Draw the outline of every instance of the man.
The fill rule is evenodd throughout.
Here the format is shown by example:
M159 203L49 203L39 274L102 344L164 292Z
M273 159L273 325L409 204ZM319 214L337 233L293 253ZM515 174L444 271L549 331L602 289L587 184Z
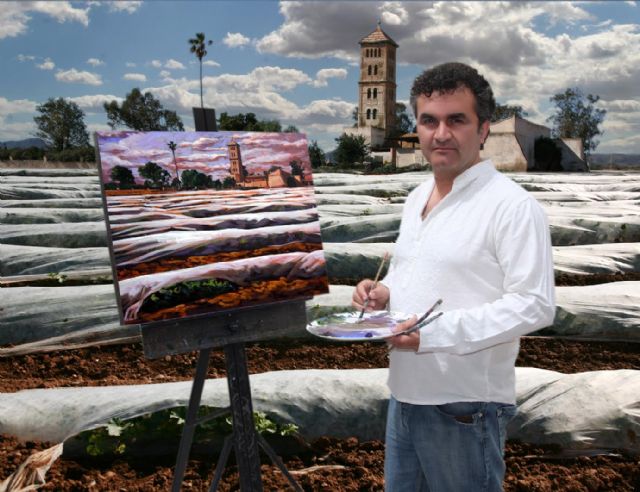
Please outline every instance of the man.
M440 297L444 314L434 322L413 333L387 339L391 348L388 386L391 392L386 432L385 483L388 491L468 492L501 490L505 469L503 457L506 425L515 414L515 366L520 336L551 324L555 313L553 265L549 230L544 211L530 194L496 170L490 160L480 161L480 151L489 133L489 121L496 104L489 83L472 67L458 63L446 63L426 71L415 79L411 95L421 149L433 168L433 176L412 191L407 199L389 273L373 290L369 278L359 283L353 295L353 305L359 310L368 296L368 308L411 313L423 313ZM415 324L416 316L395 328L398 332Z

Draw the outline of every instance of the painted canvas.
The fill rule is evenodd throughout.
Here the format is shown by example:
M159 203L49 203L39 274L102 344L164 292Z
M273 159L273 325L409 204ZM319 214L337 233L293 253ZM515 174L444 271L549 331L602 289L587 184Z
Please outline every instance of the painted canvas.
M308 297L328 291L328 285L306 137L296 133L229 132L150 132L106 131L96 133L113 266L122 324L133 324L172 320L281 301Z

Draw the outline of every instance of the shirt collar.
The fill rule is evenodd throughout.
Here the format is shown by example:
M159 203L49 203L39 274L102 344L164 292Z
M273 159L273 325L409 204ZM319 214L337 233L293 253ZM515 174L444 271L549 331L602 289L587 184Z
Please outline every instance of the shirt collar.
M452 191L458 191L466 187L479 178L489 176L496 172L495 168L491 160L487 159L471 166L466 170L455 178L453 184Z

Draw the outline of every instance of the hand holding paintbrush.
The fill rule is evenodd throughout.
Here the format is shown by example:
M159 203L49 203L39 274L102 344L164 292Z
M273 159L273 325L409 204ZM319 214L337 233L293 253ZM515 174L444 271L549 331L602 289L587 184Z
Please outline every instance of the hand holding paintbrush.
M370 292L377 287L379 277L386 262L388 260L389 254L388 252L385 252L374 279L369 291ZM363 305L362 310L358 319L362 319L364 315L366 309L370 301L369 295L368 294L364 301Z

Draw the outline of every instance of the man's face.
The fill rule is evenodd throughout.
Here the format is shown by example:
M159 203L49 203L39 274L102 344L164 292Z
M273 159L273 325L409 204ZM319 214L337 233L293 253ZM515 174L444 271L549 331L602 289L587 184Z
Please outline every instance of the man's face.
M480 161L480 145L487 138L489 127L489 122L485 122L479 126L479 121L475 111L475 96L467 87L461 87L452 92L433 92L430 96L420 95L417 99L417 130L422 152L431 164L435 175L453 179L474 164Z

